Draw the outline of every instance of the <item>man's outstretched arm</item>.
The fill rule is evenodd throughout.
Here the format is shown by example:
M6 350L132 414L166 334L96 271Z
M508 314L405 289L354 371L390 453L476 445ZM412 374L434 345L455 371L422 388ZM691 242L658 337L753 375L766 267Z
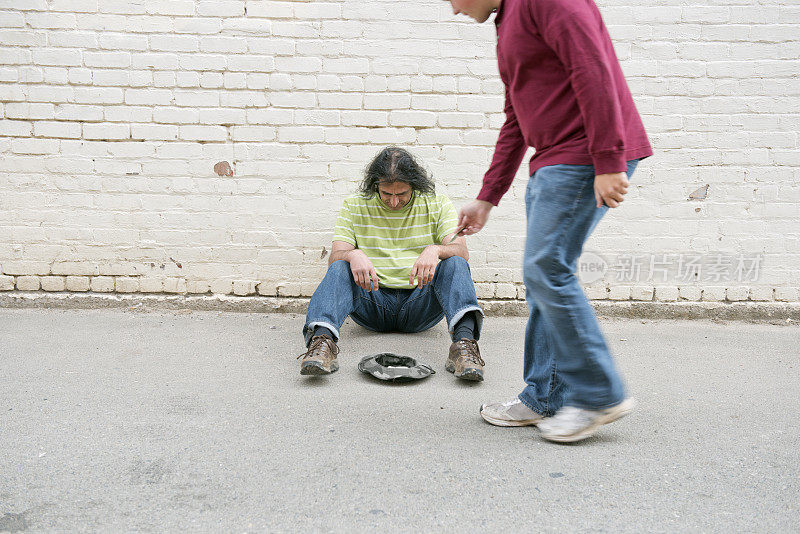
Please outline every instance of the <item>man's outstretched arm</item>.
M461 235L471 235L476 233L484 227L488 220L491 209L498 204L501 198L510 187L527 148L511 101L509 89L505 89L505 108L506 120L499 133L490 167L484 176L482 188L476 199L462 207L458 216L458 225L463 228Z

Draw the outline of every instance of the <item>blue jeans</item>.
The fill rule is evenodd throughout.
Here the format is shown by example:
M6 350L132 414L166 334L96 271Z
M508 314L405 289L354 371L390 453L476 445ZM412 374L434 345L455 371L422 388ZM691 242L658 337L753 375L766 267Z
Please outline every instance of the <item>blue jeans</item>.
M476 323L475 340L479 338L483 314L478 304L468 262L460 257L453 257L440 261L436 268L433 280L425 286L408 291L381 288L377 291L368 292L356 285L348 262L341 260L331 263L324 278L314 293L309 304L303 332L308 347L315 326L321 326L330 330L339 339L341 326L349 314L357 324L371 330L381 332L419 332L434 327L445 315L452 338L456 324L467 312L475 311Z
M609 207L597 208L594 193L594 167L590 165L572 165L560 164L539 168L530 179L526 191L527 225L523 272L530 315L525 335L524 378L527 385L518 397L525 405L543 416L551 416L564 405L595 409L613 406L624 400L625 391L593 311L574 273L585 242ZM634 160L627 163L627 176L631 177L639 161Z

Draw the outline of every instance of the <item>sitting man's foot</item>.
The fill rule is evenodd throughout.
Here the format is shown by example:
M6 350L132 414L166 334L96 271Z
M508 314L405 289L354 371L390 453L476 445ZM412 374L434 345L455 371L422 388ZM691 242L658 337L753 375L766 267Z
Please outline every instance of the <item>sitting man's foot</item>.
M483 367L485 364L480 355L478 346L476 340L463 338L451 344L449 351L449 355L446 362L445 369L450 372L454 373L456 377L464 380L477 381L483 381Z
M552 417L544 419L538 426L544 439L557 442L574 442L590 437L600 426L613 422L630 413L636 404L633 398L624 399L620 404L608 408L597 410L591 410L568 406L563 407Z
M480 414L486 422L498 426L514 427L535 425L544 419L542 416L529 408L521 402L519 398L515 398L511 400L503 403L495 403L483 404L480 410Z
M327 336L322 335L313 337L306 352L298 356L298 360L302 357L300 375L323 375L332 373L338 370L339 366L337 359L339 349L335 342Z

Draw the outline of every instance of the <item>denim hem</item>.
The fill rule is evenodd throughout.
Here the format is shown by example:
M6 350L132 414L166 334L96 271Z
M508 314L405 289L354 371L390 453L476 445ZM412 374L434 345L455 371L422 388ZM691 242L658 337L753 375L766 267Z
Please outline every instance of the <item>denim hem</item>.
M627 398L624 394L621 399L617 401L612 402L599 405L588 405L581 403L576 403L567 401L564 405L567 406L567 405L582 409L591 410L595 411L607 409L618 405L622 403Z
M485 315L482 309L478 306L468 306L456 312L453 317L449 322L448 327L449 332L452 336L454 332L456 324L461 320L465 314L471 311L476 311L480 313L480 318L477 318L477 322L475 335L475 339L478 340L480 336L480 332L482 325L482 321Z
M305 336L306 347L310 343L313 333L315 327L320 326L326 328L332 332L335 337L334 342L338 343L340 336L340 332L336 327L329 323L322 321L312 321L305 326Z
M453 316L448 325L449 332L453 332L455 326L462 317L467 313L471 311L478 311L483 318L485 314L479 306L468 306L456 312Z
M537 402L530 402L524 395L524 393L520 393L517 397L523 404L531 410L540 415L546 417L550 414L546 414L544 410L539 406Z

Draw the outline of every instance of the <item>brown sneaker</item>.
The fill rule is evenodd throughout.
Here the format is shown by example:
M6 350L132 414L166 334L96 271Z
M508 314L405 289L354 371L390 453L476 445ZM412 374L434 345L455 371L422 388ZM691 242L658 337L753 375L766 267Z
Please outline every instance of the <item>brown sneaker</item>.
M455 342L450 346L448 360L447 358L445 369L450 372L454 373L456 377L464 380L477 381L483 381L483 367L485 364L480 355L478 346L476 340L466 339L462 339Z
M323 375L332 373L338 370L339 366L336 355L339 353L339 348L333 340L326 336L315 336L312 339L306 352L298 356L297 360L302 357L300 375Z

